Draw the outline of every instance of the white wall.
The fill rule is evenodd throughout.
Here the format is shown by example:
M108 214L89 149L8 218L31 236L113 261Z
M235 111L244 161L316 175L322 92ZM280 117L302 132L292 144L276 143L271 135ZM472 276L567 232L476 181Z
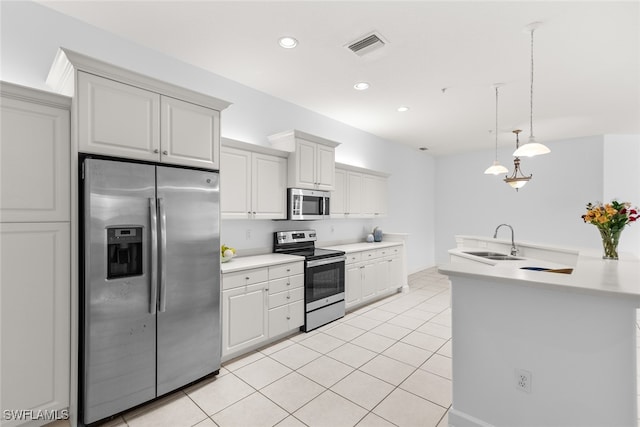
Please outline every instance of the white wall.
M222 113L222 136L262 145L268 145L267 135L294 128L343 143L336 150L337 161L390 173L389 187L390 203L389 217L378 222L352 220L303 223L303 227L314 226L317 230L321 241L363 239L368 229L377 224L389 232L405 232L411 234L408 245L408 270L412 272L434 265L433 236L434 162L430 155L382 139L321 115L179 61L58 13L36 3L1 1L0 8L0 79L45 90L51 90L44 84L57 49L61 46L116 65L232 102L231 106ZM227 245L250 249L266 249L271 247L272 231L286 228L301 227L300 223L261 221L222 221L222 239ZM246 238L247 230L251 230L251 239ZM404 197L410 188L411 197Z
M496 227L503 222L514 226L516 239L579 248L601 249L600 235L594 226L583 222L581 218L588 202L608 201L615 196L640 205L640 182L637 174L640 169L640 136L598 136L546 142L552 152L548 155L522 159L522 167L526 175L533 173L532 180L517 192L502 181L504 176L483 175L483 171L493 161L493 152L489 150L437 158L436 166L436 262L448 262L447 250L455 246L454 235L461 234L492 236ZM640 256L640 224L634 224L623 231L619 249ZM513 147L499 149L499 160L513 172ZM499 238L510 238L508 229L500 229Z
M602 200L607 201L614 199L631 202L635 206L640 206L640 135L606 135L604 139L604 188ZM626 227L621 236L619 246L619 252L625 251L640 254L640 221Z

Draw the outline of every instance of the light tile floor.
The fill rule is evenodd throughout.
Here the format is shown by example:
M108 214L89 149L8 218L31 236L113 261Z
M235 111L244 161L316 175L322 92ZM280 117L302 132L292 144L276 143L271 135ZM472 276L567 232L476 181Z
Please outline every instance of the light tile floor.
M331 427L348 426L391 426L412 427L447 426L447 412L451 404L451 323L449 281L434 268L410 275L410 292L396 294L347 314L344 318L309 333L300 333L237 359L224 363L219 375L124 414L104 426L230 427L293 426Z

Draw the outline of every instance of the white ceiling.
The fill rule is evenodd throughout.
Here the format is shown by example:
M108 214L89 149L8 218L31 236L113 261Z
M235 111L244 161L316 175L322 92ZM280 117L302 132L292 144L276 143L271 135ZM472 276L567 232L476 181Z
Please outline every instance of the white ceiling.
M536 20L544 23L535 33L534 132L539 142L599 134L640 134L640 3L636 1L505 2L461 1L253 1L42 1L44 5L168 55L392 141L416 147L426 147L435 155L493 148L493 136L488 132L495 127L495 94L492 83L506 83L500 90L499 145L515 145L511 129L522 128L524 139L529 135L530 34L523 28ZM388 41L387 46L361 58L343 46L375 30ZM297 49L287 50L278 47L277 38L288 34L300 40ZM366 91L354 91L353 84L365 80L372 86ZM407 113L395 111L400 104L411 107Z

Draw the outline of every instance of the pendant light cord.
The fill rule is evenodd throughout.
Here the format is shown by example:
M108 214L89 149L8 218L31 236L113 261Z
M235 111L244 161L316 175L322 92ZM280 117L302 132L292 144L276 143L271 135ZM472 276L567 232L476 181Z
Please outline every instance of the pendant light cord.
M495 129L495 159L497 162L498 158L498 86L496 86L495 89L496 96L496 100Z
M533 93L534 71L534 57L533 53L534 41L534 31L532 28L531 33L530 47L531 51L531 63L530 94L530 139L534 139L533 128Z

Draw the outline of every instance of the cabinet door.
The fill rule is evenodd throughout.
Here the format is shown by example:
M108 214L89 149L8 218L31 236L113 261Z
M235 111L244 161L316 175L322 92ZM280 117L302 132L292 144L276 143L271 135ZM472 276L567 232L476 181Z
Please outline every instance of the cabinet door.
M376 192L377 196L376 211L378 215L382 216L386 216L388 213L388 179L385 177L378 177L376 185Z
M289 305L289 330L292 330L298 328L304 324L304 299L301 299L290 304Z
M386 292L390 287L391 276L390 275L390 258L383 258L377 260L376 265L377 272L376 276L377 282L377 292L382 293Z
M304 324L304 305L302 300L291 303L269 310L269 337L272 338L298 328Z
M402 286L402 267L401 258L398 256L389 259L389 267L390 285L391 289L395 289Z
M375 262L363 264L362 277L362 300L364 301L373 297L377 290L377 270Z
M360 302L362 294L362 271L363 267L359 264L351 264L346 266L345 277L345 303L347 308Z
M252 213L254 218L267 219L286 219L286 202L287 184L286 180L287 166L287 160L280 157L256 153L252 153Z
M223 356L259 343L268 337L268 315L266 297L266 283L259 283L254 285L223 291L223 314L222 318L223 340Z
M316 178L316 146L317 144L298 139L296 142L296 146L294 176L293 186L303 188L315 189L317 181Z
M70 215L70 119L68 110L3 97L1 107L2 126L0 126L0 140L2 144L0 152L0 218L4 222L69 221Z
M362 190L363 194L363 214L368 217L374 217L385 216L387 213L387 196L387 178L371 175L364 174Z
M348 172L347 178L348 186L348 194L347 211L350 218L357 218L361 216L362 212L362 174L354 172Z
M158 161L160 157L160 95L132 86L83 72L78 72L78 148L80 152L93 153L152 161Z
M45 410L57 410L69 407L70 376L70 228L68 223L11 223L0 225L0 254L2 293L0 312L1 336L1 376L2 409Z
M332 192L330 210L331 217L338 218L343 218L347 212L347 171L340 169L335 169L335 176L334 189Z
M222 218L237 219L245 219L251 217L251 153L246 151L236 149L227 147L221 147L221 154L220 185L221 214Z
M162 125L161 136L161 162L211 169L219 169L220 129L220 115L218 111L166 96L161 96L161 121Z
M333 189L335 176L335 149L333 148L318 144L316 147L316 183L319 190L329 191Z

